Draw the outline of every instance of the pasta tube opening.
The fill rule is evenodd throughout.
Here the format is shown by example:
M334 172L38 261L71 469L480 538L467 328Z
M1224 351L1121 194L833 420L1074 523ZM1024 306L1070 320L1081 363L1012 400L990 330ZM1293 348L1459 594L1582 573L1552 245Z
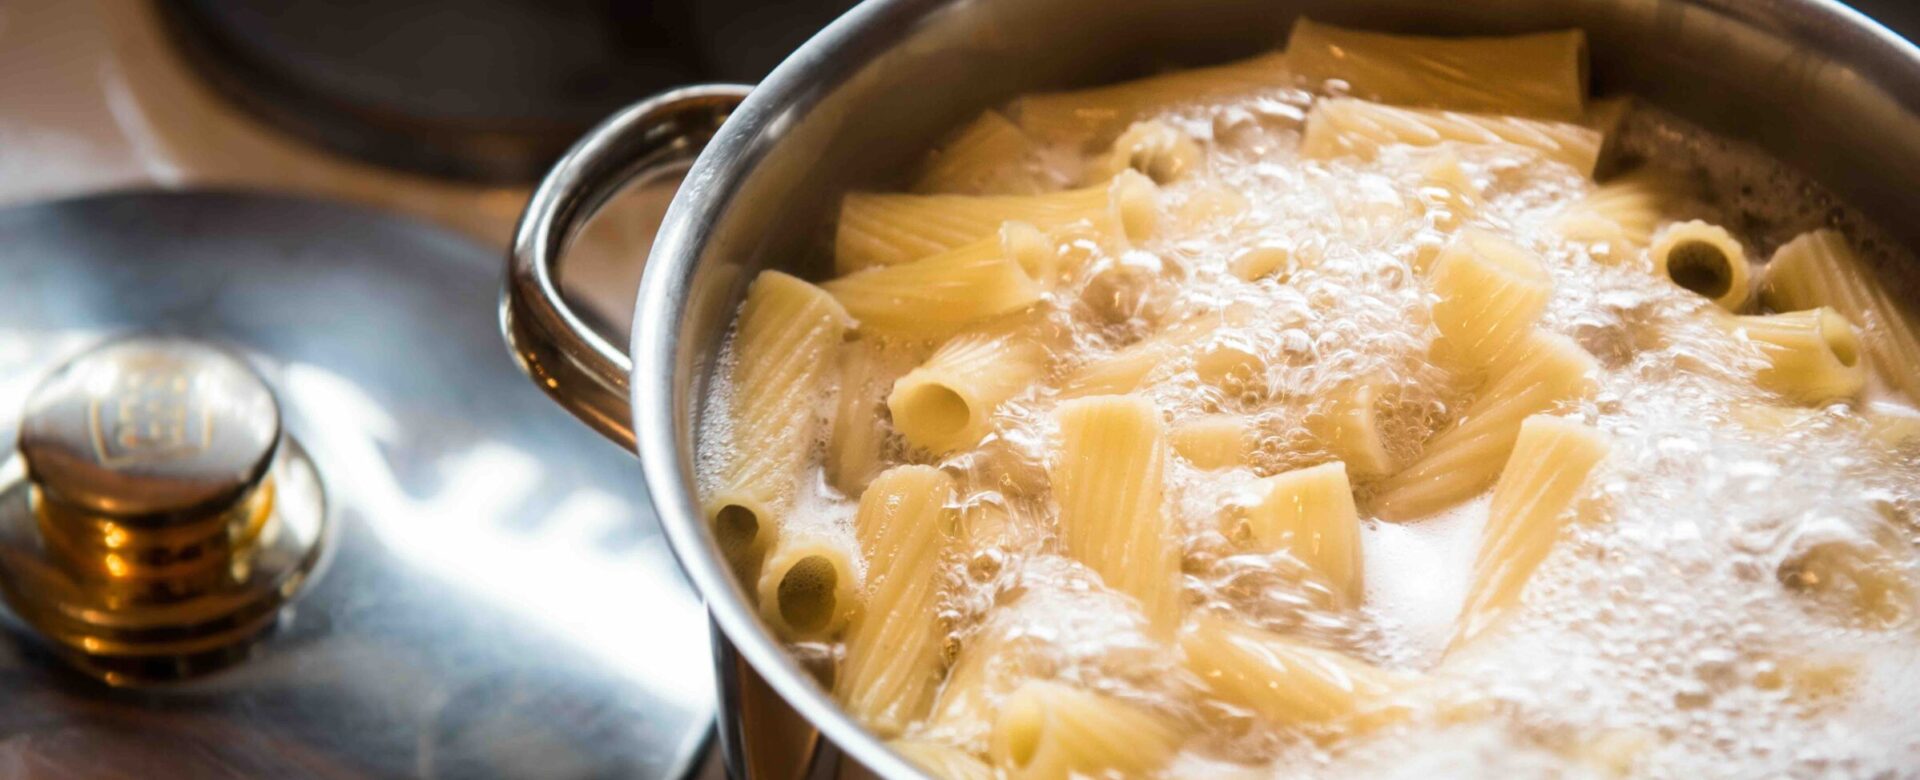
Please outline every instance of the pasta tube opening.
M855 604L854 579L846 552L827 540L802 538L797 540L784 540L765 563L758 586L761 616L783 636L794 641L808 641L828 638L845 625Z
M1707 298L1723 309L1736 310L1746 302L1750 294L1749 270L1745 254L1738 241L1722 228L1699 221L1691 221L1670 227L1657 238L1651 250L1657 273L1683 288Z
M1920 399L1920 328L1908 306L1878 279L1874 269L1853 252L1843 235L1828 228L1804 233L1779 248L1765 266L1762 298L1769 307L1781 311L1799 311L1828 305L1859 327L1860 347L1878 373L1910 400Z
M1756 383L1795 400L1810 403L1820 403L1857 394L1865 385L1867 370L1863 360L1863 348L1851 323L1831 308L1822 308L1784 314L1731 317L1726 326L1756 346L1769 365L1756 374Z
M1044 681L1023 683L1007 700L994 722L990 743L990 753L1012 778L1039 780L1065 780L1078 777L1145 776L1162 766L1176 752L1182 736L1172 723L1157 714L1103 695Z
M1115 175L1130 169L1146 175L1157 183L1166 184L1177 180L1199 165L1202 155L1201 147L1192 137L1159 120L1134 123L1115 142L1099 169L1106 175Z

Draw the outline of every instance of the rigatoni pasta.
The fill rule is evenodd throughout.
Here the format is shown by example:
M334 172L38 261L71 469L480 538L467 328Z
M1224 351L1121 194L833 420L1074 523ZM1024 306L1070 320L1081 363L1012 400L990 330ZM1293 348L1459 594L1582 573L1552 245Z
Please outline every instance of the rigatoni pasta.
M845 659L834 684L834 695L855 715L882 734L895 735L927 714L940 681L943 630L938 619L941 579L940 565L953 527L954 480L932 467L909 465L894 468L876 478L861 496L854 532L867 556L868 580L863 610L853 619L848 634Z
M1142 396L1092 396L1065 402L1056 413L1061 439L1051 474L1059 512L1060 533L1066 554L1097 572L1108 587L1134 598L1154 630L1170 635L1178 622L1182 606L1177 550L1172 546L1173 526L1162 502L1166 447L1164 425L1155 406Z
M918 167L898 170L907 193L852 192L813 264L804 236L786 236L799 267L834 267L818 286L772 271L755 281L698 416L700 504L763 619L850 714L933 777L1577 776L1795 776L1804 756L1866 776L1898 776L1920 762L1920 726L1875 720L1920 700L1919 651L1902 641L1920 622L1920 546L1905 532L1920 501L1920 341L1899 287L1873 267L1911 258L1815 187L1625 95L1587 96L1580 31L1447 39L1356 31L1298 21L1290 52L1088 90L1028 96L976 115ZM1777 246L1754 296L1745 254Z
M1494 373L1478 400L1465 411L1456 425L1428 441L1420 459L1378 485L1371 506L1380 518L1399 521L1428 515L1479 494L1492 484L1511 453L1526 417L1552 409L1555 405L1584 396L1593 391L1599 367L1591 355L1566 337L1535 331L1495 363Z
M1844 236L1832 230L1823 229L1805 233L1777 249L1767 265L1763 277L1763 301L1778 311L1798 311L1828 305L1861 329L1865 349L1883 378L1911 400L1920 400L1920 333L1910 309L1890 293L1848 245Z
M778 524L792 505L797 481L812 439L815 418L809 407L812 396L821 391L845 330L853 324L844 308L820 288L781 272L768 271L752 282L736 328L731 378L734 391L732 418L736 436L755 445L727 451L717 484L703 496L703 508L720 548L742 577L753 577L761 558L778 533Z
M1594 467L1605 457L1610 447L1605 437L1587 426L1559 418L1538 416L1526 418L1500 476L1475 560L1466 600L1451 644L1457 647L1480 635L1517 602L1530 576L1553 547L1563 523L1565 513Z
M1287 65L1302 77L1314 82L1338 80L1355 95L1393 104L1441 108L1462 111L1533 116L1574 122L1584 116L1587 93L1586 41L1583 31L1567 30L1513 36L1448 38L1383 34L1342 28L1302 18L1295 23L1287 47Z
M1033 681L1016 690L1002 708L994 724L991 751L997 765L1013 778L1040 780L1066 780L1077 777L1120 776L1144 776L1169 761L1181 740L1178 725L1156 714L1106 696L1050 682Z
M1591 176L1598 162L1602 140L1599 133L1582 125L1509 116L1397 107L1353 99L1332 99L1319 102L1307 117L1300 153L1315 160L1351 156L1372 159L1384 146L1401 145L1422 147L1451 142L1527 149Z

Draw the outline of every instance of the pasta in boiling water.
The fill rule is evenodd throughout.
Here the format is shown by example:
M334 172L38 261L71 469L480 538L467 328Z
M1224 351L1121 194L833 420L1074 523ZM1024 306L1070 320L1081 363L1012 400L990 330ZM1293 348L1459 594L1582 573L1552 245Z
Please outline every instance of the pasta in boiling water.
M1920 726L1888 716L1919 703L1920 509L1920 331L1897 268L1914 260L1850 209L1748 147L1711 137L1629 96L1589 96L1583 32L1452 38L1394 35L1299 21L1284 52L1119 84L1026 96L972 116L914 170L843 197L818 284L770 270L750 284L699 428L698 492L713 533L773 632L796 646L848 713L934 777L1907 776L1920 762Z

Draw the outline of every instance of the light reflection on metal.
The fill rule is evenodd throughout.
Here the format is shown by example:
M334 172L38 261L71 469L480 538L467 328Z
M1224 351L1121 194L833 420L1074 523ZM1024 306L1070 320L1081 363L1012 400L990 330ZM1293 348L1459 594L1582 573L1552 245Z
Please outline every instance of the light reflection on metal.
M116 685L202 674L242 659L255 636L270 627L319 562L327 540L327 512L313 467L297 444L282 439L278 409L264 382L236 356L208 345L175 337L133 337L92 349L53 372L30 396L21 428L18 474L0 487L0 590L12 611L79 669Z

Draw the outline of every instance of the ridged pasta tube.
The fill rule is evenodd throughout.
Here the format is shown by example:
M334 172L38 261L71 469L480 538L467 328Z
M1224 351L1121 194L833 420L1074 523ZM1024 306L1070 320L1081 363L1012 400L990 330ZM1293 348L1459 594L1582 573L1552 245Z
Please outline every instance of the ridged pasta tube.
M1552 280L1538 258L1526 249L1488 231L1467 228L1438 255L1427 282L1438 299L1432 306L1432 320L1441 337L1435 351L1447 361L1482 369L1510 351L1517 342L1526 335L1545 310L1553 291Z
M896 381L886 401L896 428L912 444L939 455L976 445L989 429L991 415L1002 402L1033 384L1046 370L1047 353L1037 339L1025 333L962 333L941 346L925 363Z
M995 764L1016 780L1065 780L1084 777L1145 777L1171 759L1183 739L1175 723L1157 714L1106 696L1048 681L1030 681L1014 692L1006 701L994 723L990 751Z
M1032 195L1050 190L1038 164L1038 145L1000 112L989 109L965 126L950 141L931 156L912 187L918 194L1009 194Z
M1162 365L1174 359L1220 329L1242 325L1253 317L1252 312L1238 308L1229 308L1183 320L1150 337L1121 349L1108 356L1084 365L1067 377L1062 386L1062 394L1067 397L1126 393L1137 389Z
M1553 227L1559 234L1572 241L1607 245L1606 259L1617 261L1649 245L1662 220L1685 197L1686 187L1672 176L1650 167L1608 180L1554 219Z
M839 385L831 433L826 453L825 469L829 483L847 496L858 496L879 470L886 431L883 413L885 408L884 400L890 385L882 374L882 362L871 345L852 341L841 350L838 361Z
M1324 580L1345 605L1359 605L1363 592L1363 569L1359 521L1345 465L1337 460L1326 464L1289 471L1259 480L1252 488L1258 499L1234 512L1233 536L1243 538L1249 547L1263 552L1286 548Z
M1520 35L1448 38L1389 34L1346 29L1301 18L1294 25L1286 51L1288 65L1312 84L1338 79L1354 94L1397 105L1418 105L1462 111L1544 117L1574 122L1584 115L1587 92L1587 53L1584 33L1578 29Z
M1163 122L1151 120L1135 123L1117 138L1095 171L1104 179L1130 169L1146 175L1156 183L1165 184L1178 180L1200 165L1203 153L1199 144L1193 137Z
M1673 225L1660 232L1649 249L1657 274L1679 286L1707 298L1726 311L1737 311L1747 302L1752 290L1749 268L1745 253L1738 240L1721 227L1696 220Z
M1443 150L1421 165L1421 184L1417 197L1424 213L1436 228L1446 231L1456 230L1480 211L1480 190L1461 164L1458 155L1450 150Z
M894 740L885 744L895 753L937 780L994 780L994 770L971 752L938 742L914 739L910 740Z
M1292 261L1292 249L1284 246L1259 246L1238 253L1229 263L1229 271L1235 276L1245 281L1253 281L1266 277L1289 267Z
M1777 311L1797 311L1828 305L1859 327L1864 347L1878 373L1911 401L1920 400L1920 331L1909 309L1888 292L1837 231L1822 229L1803 234L1777 250L1763 271L1763 302Z
M824 534L782 529L778 540L761 571L757 587L760 616L781 636L791 641L811 641L832 638L844 627L857 606L856 582L848 551L839 540Z
M1218 66L1184 70L1102 87L1027 96L1016 102L1013 112L1019 125L1032 135L1051 143L1078 143L1086 150L1105 146L1132 123L1175 108L1214 103L1230 98L1254 95L1292 86L1297 80L1287 68L1285 53L1273 52Z
M956 249L992 236L1006 222L1021 222L1045 229L1085 220L1109 227L1123 238L1139 239L1152 235L1159 208L1157 187L1145 175L1125 170L1109 181L1078 189L1038 195L993 195L989 196L852 193L843 198L835 238L835 273L845 275L869 268L909 263Z
M720 478L702 505L719 547L739 575L750 580L791 505L800 470L816 436L812 399L822 392L845 330L854 324L843 307L822 289L779 271L765 271L753 281L740 312L732 345L729 429Z
M1721 324L1757 348L1768 365L1756 374L1756 384L1800 402L1817 404L1857 395L1864 386L1867 372L1864 350L1852 324L1830 307L1780 314L1725 317Z
M1610 448L1607 438L1595 429L1569 420L1537 415L1525 420L1497 484L1472 571L1468 592L1450 648L1457 648L1487 630L1504 613L1518 603L1523 588L1557 540L1567 511L1596 465L1605 457Z
M823 284L865 330L923 338L946 337L979 320L1020 310L1040 300L1045 287L1035 274L1043 272L1052 254L1050 245L1030 226L1009 222L1001 234L913 262L867 269Z
M1565 336L1534 330L1492 370L1491 380L1455 426L1431 438L1419 460L1378 485L1370 505L1376 517L1398 521L1424 516L1471 498L1493 484L1511 453L1525 418L1552 409L1555 405L1592 393L1600 369L1594 358Z
M1893 526L1879 523L1866 528L1832 527L1798 534L1775 574L1787 591L1829 609L1845 623L1883 630L1906 622L1916 613L1916 598L1911 547Z
M1378 390L1374 382L1351 382L1336 392L1328 402L1325 412L1308 420L1308 430L1332 454L1346 464L1349 474L1357 478L1374 478L1394 472L1394 462L1380 429L1377 404Z
M1328 159L1351 155L1371 160L1381 147L1396 144L1424 147L1448 142L1523 147L1591 176L1597 164L1602 138L1598 131L1576 124L1507 116L1396 107L1354 99L1321 99L1308 114L1300 152L1310 159Z
M942 649L944 632L939 622L941 562L953 524L954 479L930 466L909 465L893 468L877 477L862 495L854 522L855 534L866 554L868 578L864 607L852 620L847 635L844 660L834 682L834 696L869 728L883 735L896 735L927 714L942 676Z
M1174 452L1200 470L1215 470L1244 465L1253 452L1256 432L1247 417L1230 414L1216 414L1197 417L1176 423L1170 431L1170 439Z
M1201 678L1214 698L1253 710L1270 721L1286 724L1329 724L1351 716L1369 705L1403 688L1410 679L1368 664L1335 651L1318 648L1216 616L1204 615L1179 639L1187 668Z
M1169 637L1179 621L1182 606L1177 540L1170 515L1163 508L1166 437L1160 414L1151 401L1136 395L1086 397L1061 403L1055 412L1061 439L1050 470L1055 498L1059 508L1060 535L1066 554L1093 569L1108 587L1135 599L1156 634Z

